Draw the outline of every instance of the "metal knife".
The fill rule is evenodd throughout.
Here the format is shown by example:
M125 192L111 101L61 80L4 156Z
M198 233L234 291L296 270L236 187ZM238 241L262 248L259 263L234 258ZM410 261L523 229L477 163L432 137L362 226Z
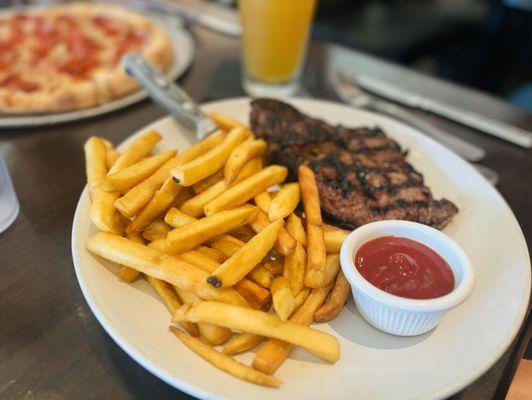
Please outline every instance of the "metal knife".
M357 107L374 111L391 116L413 126L422 132L444 145L448 147L465 159L473 162L481 160L485 157L485 151L481 148L473 144L459 138L427 122L406 110L386 101L376 99L365 93L347 77L341 73L337 72L333 72L329 77L332 85L343 101Z
M184 90L164 76L163 74L143 57L137 54L129 53L124 56L123 61L124 68L128 75L136 79L139 83L148 93L152 99L168 112L176 117L187 126L194 130L198 139L202 139L211 133L219 129L218 125L202 112L193 100L188 96Z
M416 108L442 116L466 126L470 127L515 144L525 148L532 148L532 133L500 121L495 120L485 116L461 109L442 103L421 95L413 94L397 87L392 83L383 81L367 76L352 76L353 81L362 88L377 95L411 107Z

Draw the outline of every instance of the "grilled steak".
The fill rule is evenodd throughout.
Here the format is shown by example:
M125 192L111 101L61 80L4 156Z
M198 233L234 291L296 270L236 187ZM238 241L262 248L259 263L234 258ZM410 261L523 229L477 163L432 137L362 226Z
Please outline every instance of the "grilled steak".
M306 164L315 172L319 189L322 210L326 219L333 223L352 229L373 221L395 219L415 221L441 229L447 225L458 211L457 207L447 199L433 200L430 189L423 184L423 176L405 160L406 152L402 150L398 143L387 137L381 129L364 127L352 129L341 126L333 126L321 120L307 116L288 104L273 99L258 99L251 102L252 109L250 117L251 127L257 136L266 139L269 143L269 157L272 162L285 165L289 168L291 179L297 179L297 169L300 164Z

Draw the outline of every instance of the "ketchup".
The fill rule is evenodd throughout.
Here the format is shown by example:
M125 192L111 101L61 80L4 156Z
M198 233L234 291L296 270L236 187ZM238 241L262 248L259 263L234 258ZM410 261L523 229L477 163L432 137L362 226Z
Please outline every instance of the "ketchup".
M454 287L454 276L447 262L435 251L421 243L404 237L388 236L383 236L367 242L360 247L354 258L356 268L366 280L380 289L397 296L414 299L430 299L442 296L451 292Z

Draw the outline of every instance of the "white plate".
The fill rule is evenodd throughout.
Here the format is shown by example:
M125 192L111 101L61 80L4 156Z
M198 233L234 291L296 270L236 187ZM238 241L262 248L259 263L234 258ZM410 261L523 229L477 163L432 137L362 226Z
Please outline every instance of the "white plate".
M101 115L124 108L147 98L148 96L147 92L143 90L139 90L126 96L105 104L85 109L71 111L40 114L0 115L0 129L51 125L90 118ZM149 15L149 17L154 20L156 24L163 26L170 37L174 55L174 59L166 74L172 81L177 79L187 70L191 63L194 55L194 43L192 37L182 25L179 19L175 17L166 17ZM32 7L25 7L21 9L35 9ZM10 9L9 13L14 11Z
M505 351L516 334L525 314L530 294L530 261L524 237L512 212L501 196L468 164L453 153L409 127L387 118L334 103L312 100L294 100L293 104L303 111L331 122L352 126L377 124L409 150L408 160L424 175L436 198L444 196L456 203L461 211L444 231L460 244L472 260L476 276L476 285L472 294L466 302L446 315L436 330L417 337L397 337L380 332L364 321L351 300L337 319L328 324L317 325L318 329L333 333L341 342L341 359L334 365L328 365L302 350L296 350L275 374L285 382L280 390L264 388L240 381L214 368L187 349L168 331L169 317L167 310L144 280L131 285L124 284L85 249L84 243L95 230L89 223L89 201L86 190L82 193L73 222L72 249L76 273L87 302L103 327L126 352L147 369L169 384L194 396L205 398L252 399L339 398L383 399L442 398L457 392L485 372ZM195 141L172 117L159 120L142 129L130 138L151 129L161 132L164 138L158 149L184 148ZM226 114L244 122L248 121L249 99L234 99L204 105L204 110ZM253 356L249 354L237 358L249 364Z

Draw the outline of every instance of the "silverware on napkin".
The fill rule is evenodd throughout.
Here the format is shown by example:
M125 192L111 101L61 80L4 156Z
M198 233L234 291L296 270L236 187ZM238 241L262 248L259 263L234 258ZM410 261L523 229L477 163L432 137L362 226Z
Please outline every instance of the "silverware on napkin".
M151 98L165 110L176 117L187 126L194 130L198 139L202 139L219 128L217 124L201 111L194 101L179 86L168 79L156 68L144 58L137 54L130 53L124 56L123 63L124 68L128 75L136 79L139 83L148 93Z

